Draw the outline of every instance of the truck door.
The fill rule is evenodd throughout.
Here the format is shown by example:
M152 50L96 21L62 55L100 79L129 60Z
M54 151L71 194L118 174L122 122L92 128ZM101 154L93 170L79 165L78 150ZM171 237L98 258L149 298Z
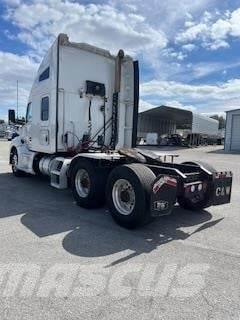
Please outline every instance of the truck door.
M55 106L54 95L50 93L47 89L45 92L38 96L38 105L40 105L40 113L38 110L36 129L34 129L35 136L34 141L35 146L32 147L37 151L51 154L55 152L56 144L56 119Z
M27 106L26 117L26 123L24 127L26 142L30 151L32 148L32 102L29 102Z
M29 149L35 151L46 153L54 153L55 149L55 133L54 135L55 126L51 126L50 98L51 98L50 94L46 93L46 94L32 96L32 102L29 102L27 108L26 120L26 124L24 127L25 134L25 139Z
M50 137L49 117L49 96L47 95L41 97L40 119L40 129L39 142L41 147L39 148L43 148L45 152L49 151Z

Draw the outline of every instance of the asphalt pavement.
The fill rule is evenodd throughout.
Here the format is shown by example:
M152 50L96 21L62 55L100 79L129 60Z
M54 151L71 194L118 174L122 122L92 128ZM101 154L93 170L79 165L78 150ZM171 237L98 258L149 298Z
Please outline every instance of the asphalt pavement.
M137 319L151 320L160 319L214 319L219 320L240 319L240 159L240 155L224 153L221 146L215 146L193 149L170 150L180 155L176 161L203 160L220 170L233 170L234 178L231 204L208 208L202 212L188 212L176 206L172 214L158 219L146 226L136 230L126 230L115 224L106 208L89 211L76 206L70 190L56 190L50 186L48 180L31 177L16 178L12 174L8 162L9 142L1 140L0 147L0 319L69 319Z

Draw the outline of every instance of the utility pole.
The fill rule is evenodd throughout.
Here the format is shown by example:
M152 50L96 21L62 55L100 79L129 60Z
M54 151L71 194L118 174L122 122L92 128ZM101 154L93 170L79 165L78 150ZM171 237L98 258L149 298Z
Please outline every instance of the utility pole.
M18 79L17 81L17 120L18 118Z

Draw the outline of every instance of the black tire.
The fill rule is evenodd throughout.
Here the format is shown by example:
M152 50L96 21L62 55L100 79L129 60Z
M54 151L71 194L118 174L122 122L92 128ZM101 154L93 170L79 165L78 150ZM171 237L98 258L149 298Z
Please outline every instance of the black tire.
M156 177L154 173L147 167L142 164L131 164L127 165L124 165L117 167L113 170L109 176L106 189L106 198L109 209L114 220L120 225L126 228L131 229L135 228L139 226L147 223L151 220L150 213L150 200L151 188L152 184ZM113 189L116 182L121 179L127 180L131 185L135 195L135 199L133 207L131 213L126 215L122 214L116 206L114 202L113 195L114 190Z
M14 157L16 160L18 164L18 153L16 148L13 148L11 152L11 158L12 172L14 176L18 177L22 177L26 175L26 173L24 171L17 169L15 164L14 161Z
M40 178L44 177L44 176L40 170L39 165L40 161L42 157L42 155L40 154L38 154L34 157L33 162L33 170L35 173L36 177L40 177Z
M71 187L73 195L76 201L79 206L87 209L96 208L103 206L105 202L105 190L108 172L103 168L99 168L90 161L85 159L79 159L72 170L70 178ZM88 187L89 191L87 196L83 197L78 191L76 183L76 177L80 169L84 169L87 173L89 178L89 183Z
M209 181L204 181L207 183L207 187L204 193L204 197L198 201L191 201L193 200L187 198L183 195L178 197L178 204L183 208L187 210L195 211L199 211L209 207L209 202L211 195L211 186ZM202 166L206 169L213 173L217 171L210 165L200 161L195 161L197 162L185 162L181 164L196 166Z

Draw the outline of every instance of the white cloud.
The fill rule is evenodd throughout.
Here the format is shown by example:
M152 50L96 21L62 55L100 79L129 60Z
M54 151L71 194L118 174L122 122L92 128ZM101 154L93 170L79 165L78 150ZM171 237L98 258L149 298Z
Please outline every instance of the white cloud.
M157 105L152 104L144 100L140 99L139 102L139 112L142 112L156 107Z
M231 31L231 25L229 21L221 19L219 19L213 24L210 31L211 33L211 37L214 39L223 39L227 36L225 35Z
M206 49L216 50L220 48L229 48L228 40L229 37L240 37L240 8L239 8L231 12L227 11L223 14L221 18L218 18L219 12L215 17L209 13L206 12L199 23L195 23L191 20L185 23L185 30L184 30L176 35L175 40L178 43L187 43L195 41L200 41L203 47L208 48Z
M185 105L182 103L176 100L167 100L163 102L163 106L164 105L172 107L186 110L195 111L198 109L194 106L190 105Z
M218 85L194 85L186 84L178 82L170 81L160 81L154 80L141 84L141 92L142 96L156 95L158 96L165 97L182 96L186 95L192 99L205 100L209 98L213 98L220 101L229 98L238 98L240 90L240 79L233 79Z
M196 50L196 45L190 43L185 45L184 46L183 44L182 49L190 52L194 50L195 48Z
M190 28L190 27L194 26L194 22L191 20L189 21L185 21L185 24L184 24L186 28ZM192 20L192 17L191 18Z
M224 116L222 117L226 118L226 113L224 112L216 112L218 113L214 112L205 112L201 114L209 117L210 117L214 115L218 114L218 116Z
M170 0L166 1L152 0L145 1L139 0L126 0L122 1L116 0L110 0L112 4L121 9L126 10L126 8L129 4L134 6L140 14L144 16L149 23L156 29L161 29L167 34L169 38L174 37L176 32L184 22L187 19L197 14L198 15L202 13L209 8L209 0L199 0L195 1L189 0ZM211 5L213 6L220 0L211 0Z
M209 112L212 108L213 110L222 111L226 110L229 106L239 104L240 79L233 79L223 83L212 85L192 85L179 82L171 81L160 81L154 80L147 82L141 84L141 90L140 90L142 99L151 103L155 103L156 105L160 105L167 101L176 101L185 106L189 105L197 108L200 112L205 110Z
M176 36L176 41L180 43L190 42L197 39L204 34L208 32L208 26L204 23L199 23L199 24L191 26L192 27L187 28L184 32L180 33Z
M212 50L216 50L220 48L229 48L230 46L228 42L224 40L220 40L216 39L212 44L211 42L206 44L205 47L210 49Z
M231 29L230 33L231 35L236 37L240 37L240 8L236 10L232 12L232 13L229 19L229 23L231 24Z
M167 42L166 36L161 30L152 28L143 15L131 12L122 12L112 6L104 4L90 4L86 5L75 2L54 0L45 0L39 1L35 0L32 4L22 3L16 8L8 10L7 18L21 28L19 35L19 39L32 47L32 48L41 52L41 48L47 49L48 42L60 32L67 33L72 41L85 42L109 49L115 52L120 48L124 48L127 51L132 54L153 48L162 48L166 46Z
M207 62L191 65L190 73L192 78L198 79L207 76L211 74L225 71L225 73L230 69L235 69L239 67L240 65L240 61L238 61L236 62L231 63L227 62Z
M37 64L32 61L28 56L20 56L10 53L0 51L0 68L1 72L0 83L0 99L1 103L0 110L0 117L6 117L7 109L10 108L16 107L17 89L17 79L19 82L19 107L20 114L24 114L29 92L31 88L32 82L33 77L37 69Z
M174 57L176 57L177 60L182 61L187 57L187 55L180 51L179 52L175 52L171 55Z
M181 51L176 51L172 48L166 48L168 49L163 49L162 52L162 56L165 57L169 58L173 58L177 60L182 61L187 57L187 55Z

